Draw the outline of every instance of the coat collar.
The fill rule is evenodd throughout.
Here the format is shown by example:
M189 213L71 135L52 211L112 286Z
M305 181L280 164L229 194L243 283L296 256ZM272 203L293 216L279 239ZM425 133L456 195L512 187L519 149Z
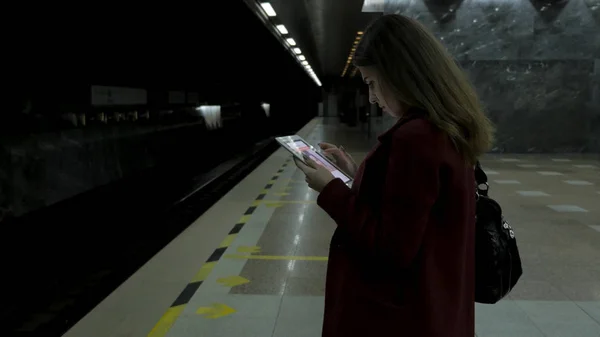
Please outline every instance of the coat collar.
M387 143L391 142L394 132L398 129L403 125L409 121L418 118L424 118L426 115L425 111L417 108L410 108L393 126L378 137L379 143Z

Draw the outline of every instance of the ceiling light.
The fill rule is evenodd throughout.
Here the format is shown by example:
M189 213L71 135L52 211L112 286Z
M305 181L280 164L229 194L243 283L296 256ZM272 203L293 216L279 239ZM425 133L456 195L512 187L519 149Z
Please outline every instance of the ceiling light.
M301 52L300 48L294 48L293 51L297 54L301 54Z
M269 2L262 2L261 5L263 9L269 17L273 17L276 16L276 12L275 11Z
M309 64L308 63L307 61L302 61L301 64L305 66Z
M276 27L282 35L288 34L288 31L284 25L277 25Z
M305 56L304 55L300 55L298 56L299 60L304 61L305 60Z
M357 34L359 35L363 35L363 32L362 31L358 31Z
M294 46L296 45L296 43L294 39L293 38L289 38L286 40L289 45Z

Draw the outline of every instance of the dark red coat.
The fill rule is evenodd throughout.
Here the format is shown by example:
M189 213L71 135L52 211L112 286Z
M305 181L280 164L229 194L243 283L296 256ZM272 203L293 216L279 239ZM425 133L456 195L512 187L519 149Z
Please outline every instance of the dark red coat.
M379 143L360 166L351 190L339 178L328 184L318 197L318 204L334 219L338 226L332 239L327 276L323 337L474 337L474 253L475 225L475 185L473 168L462 159L450 140L416 112L409 117L405 117L379 138Z

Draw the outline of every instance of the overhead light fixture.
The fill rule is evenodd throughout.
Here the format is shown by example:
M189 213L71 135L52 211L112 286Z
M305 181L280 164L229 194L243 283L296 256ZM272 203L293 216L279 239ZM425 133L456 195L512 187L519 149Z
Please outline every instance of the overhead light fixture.
M322 86L322 84L312 69L305 57L302 53L301 49L297 47L293 47L298 43L292 38L286 38L285 41L287 44L282 41L283 44L287 47L288 45L291 46L293 51L298 59L305 68L314 81L318 86ZM269 2L259 2L263 10L268 16L272 17L276 16L276 13L272 6ZM290 34L286 27L282 24L275 25L275 26L281 35L285 35Z
M359 35L363 35L363 32L362 31L358 31L357 34Z
M262 2L261 5L266 14L270 17L274 17L276 16L276 12L275 11L269 2Z
M288 30L286 28L282 23L281 25L277 25L276 27L279 31L280 33L284 35L288 34Z

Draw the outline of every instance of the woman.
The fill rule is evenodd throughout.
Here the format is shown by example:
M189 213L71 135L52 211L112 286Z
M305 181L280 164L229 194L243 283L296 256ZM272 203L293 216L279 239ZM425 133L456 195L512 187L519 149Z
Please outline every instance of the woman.
M313 161L295 163L305 174L309 186L320 193L317 202L338 224L332 240L327 277L323 337L350 337L357 336L459 337L474 336L474 269L475 195L474 166L478 157L490 148L492 141L492 125L483 113L475 93L462 72L439 42L417 21L398 15L386 15L374 22L365 32L356 50L354 61L370 91L368 99L399 120L392 128L379 137L379 142L354 173L355 180L351 189ZM343 169L352 172L355 168L351 158L342 150L325 143L322 148L333 155Z

